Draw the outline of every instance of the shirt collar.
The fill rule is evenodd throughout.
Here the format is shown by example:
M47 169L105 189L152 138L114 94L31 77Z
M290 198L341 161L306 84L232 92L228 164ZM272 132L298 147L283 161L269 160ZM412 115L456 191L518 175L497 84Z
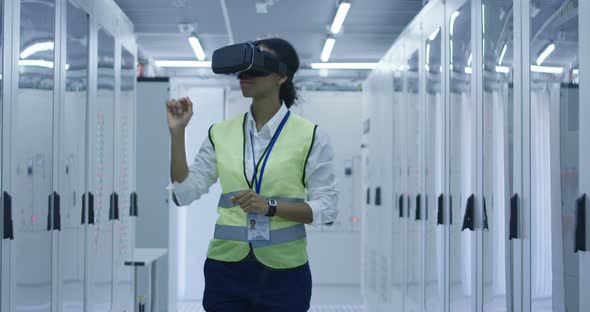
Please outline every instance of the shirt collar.
M282 103L280 109L275 114L260 130L259 134L265 133L269 135L273 135L278 128L282 120L288 112L288 109L284 103ZM251 107L247 114L247 125L254 135L257 133L256 128L256 123L253 117Z

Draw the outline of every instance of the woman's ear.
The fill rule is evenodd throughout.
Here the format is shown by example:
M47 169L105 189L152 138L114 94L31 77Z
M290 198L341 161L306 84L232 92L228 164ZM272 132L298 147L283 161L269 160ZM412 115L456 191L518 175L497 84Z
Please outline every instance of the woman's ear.
M278 79L279 85L281 85L287 81L288 79L288 77L286 76L281 76L279 80Z

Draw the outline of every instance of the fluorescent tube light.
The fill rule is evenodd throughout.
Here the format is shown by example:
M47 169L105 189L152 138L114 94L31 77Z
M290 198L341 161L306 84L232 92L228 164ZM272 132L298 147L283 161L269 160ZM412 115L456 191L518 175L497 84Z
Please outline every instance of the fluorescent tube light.
M503 60L506 52L507 50L507 44L505 44L501 52L501 54L499 60L499 65L502 65Z
M188 40L196 56L199 61L204 61L206 57L204 51L198 38L194 36L192 36L188 38Z
M506 66L496 66L495 68L496 72L501 73L509 73L510 71L510 67Z
M54 42L41 42L39 43L35 43L28 47L20 53L20 57L21 59L25 59L34 54L38 52L54 50Z
M52 62L44 60L19 60L19 66L31 66L48 68L53 69L54 67L54 62Z
M549 44L545 49L539 56L536 61L536 64L540 66L555 49L555 44Z
M531 71L540 73L557 74L562 74L563 72L563 68L561 67L541 66L535 65L531 65Z
M437 36L440 30L440 27L437 27L439 28L435 28L437 29L428 37L430 41L433 41Z
M454 24L456 19L460 14L460 12L459 11L455 11L451 16L450 23L450 35L453 36L454 30Z
M377 67L377 63L312 63L311 66L312 69L360 69L358 70L365 69L374 69Z
M486 35L485 34L485 24L486 26L485 19L485 4L482 3L482 34Z
M341 30L342 26L350 8L351 4L347 2L341 2L339 6L338 10L331 26L331 32L334 34L338 34Z
M327 38L324 45L323 50L321 54L321 61L324 62L328 62L329 60L336 41L334 38Z
M468 66L471 66L472 62L472 53L470 53L468 60Z
M163 60L157 60L156 59L155 64L160 67L176 67L197 68L210 68L211 66L211 62L209 61L185 61Z

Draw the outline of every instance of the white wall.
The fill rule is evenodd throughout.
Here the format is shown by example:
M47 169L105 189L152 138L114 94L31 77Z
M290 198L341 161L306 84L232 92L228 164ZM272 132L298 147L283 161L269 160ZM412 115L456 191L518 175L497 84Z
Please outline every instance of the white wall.
M362 94L358 92L302 92L302 99L299 109L303 117L317 124L320 129L328 134L334 149L335 156L334 160L339 198L339 217L332 227L308 227L310 264L313 272L314 287L337 284L358 287L360 283L360 206L356 204L361 193L355 186L360 178L360 171L355 171L354 166L351 176L345 176L345 167L360 159ZM314 291L314 302L323 301ZM352 223L353 217L357 218L357 223Z
M202 299L204 288L203 267L209 242L213 236L214 227L217 217L216 207L222 190L218 183L211 187L210 192L188 206L176 207L170 199L170 293L171 303L175 301L184 302L194 301L198 302ZM188 96L193 103L193 116L186 130L186 147L187 161L190 165L202 144L207 138L209 126L224 119L224 102L225 92L223 88L198 88L185 81L177 81L172 78L170 94L175 98ZM171 310L176 310L173 306Z
M137 138L136 188L138 196L138 216L136 220L135 248L168 248L169 236L167 202L167 192L165 188L169 180L169 136L166 123L165 106L165 101L168 96L168 82L139 82L137 86ZM168 278L167 268L169 263L169 257L164 257L158 261L157 273L160 279L158 285L159 291L158 302L160 310L165 308L169 298L165 290ZM147 270L139 269L140 275L137 287L139 295L147 295Z

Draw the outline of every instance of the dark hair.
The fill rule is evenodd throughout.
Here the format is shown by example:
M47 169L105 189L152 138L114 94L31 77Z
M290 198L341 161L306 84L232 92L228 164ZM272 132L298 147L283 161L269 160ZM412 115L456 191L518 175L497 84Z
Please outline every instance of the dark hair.
M278 59L287 65L288 71L289 72L287 81L282 84L280 88L279 97L289 109L299 98L293 80L294 75L300 67L300 61L297 53L293 46L286 40L278 38L270 38L256 41L256 45L263 45L274 51Z

